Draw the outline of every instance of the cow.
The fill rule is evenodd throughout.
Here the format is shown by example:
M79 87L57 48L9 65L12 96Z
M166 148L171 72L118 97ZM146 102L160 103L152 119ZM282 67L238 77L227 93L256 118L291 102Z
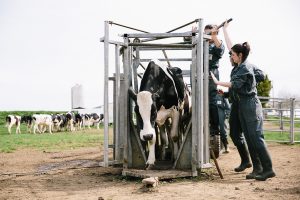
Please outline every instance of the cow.
M8 129L9 134L11 134L11 129L14 124L16 127L16 134L21 133L20 126L21 120L21 116L15 115L8 115L6 118L6 126Z
M53 130L54 131L62 131L66 126L66 115L64 114L54 114L53 116L52 114Z
M67 131L71 131L71 132L75 131L75 126L74 128L75 120L75 114L73 112L70 112L66 113L66 127Z
M39 133L44 133L48 127L48 129L50 134L52 134L52 127L53 123L52 120L52 116L48 114L34 114L32 117L34 126L33 127L33 133L36 134L36 130L38 130Z
M74 115L74 117L75 121L74 119L75 130L81 130L82 128L83 120L81 115L77 113Z
M25 115L21 117L21 123L25 123L27 128L27 132L30 133L31 133L31 131L33 124L33 119L31 115Z
M83 117L84 123L84 125L87 125L90 130L90 126L94 124L96 124L97 129L99 129L99 126L102 121L103 121L104 117L104 115L102 114L98 115L97 113L93 113L89 114L85 114Z
M136 114L138 130L140 134L140 139L147 142L149 151L148 158L146 162L146 169L152 169L154 166L156 157L155 153L156 135L159 131L162 144L161 149L165 149L166 146L170 146L172 153L172 161L176 158L178 151L180 134L179 133L179 122L185 106L183 104L189 101L184 100L188 93L185 91L187 87L182 78L181 69L176 67L170 68L158 61L151 60L149 63L142 78L139 91L137 95L130 87L129 92L130 97L134 100L136 105L134 110Z

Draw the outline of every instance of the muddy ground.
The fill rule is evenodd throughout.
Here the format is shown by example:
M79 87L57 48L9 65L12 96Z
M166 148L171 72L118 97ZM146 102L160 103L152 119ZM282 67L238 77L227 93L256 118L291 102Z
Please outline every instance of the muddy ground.
M264 182L253 180L246 180L244 176L252 170L250 168L241 173L236 173L232 170L240 162L237 151L232 145L230 154L222 154L218 160L222 172L225 178L221 180L215 167L207 171L197 178L183 178L166 181L160 181L158 187L149 189L144 187L140 179L120 176L122 168L108 168L98 167L98 163L102 157L100 148L87 148L58 152L44 152L27 149L19 150L13 153L0 153L0 199L49 199L53 200L58 199L103 199L107 200L112 199L126 199L130 200L143 199L211 199L281 199L290 200L300 199L300 146L281 145L274 143L269 143L268 145L273 161L274 166L277 176Z

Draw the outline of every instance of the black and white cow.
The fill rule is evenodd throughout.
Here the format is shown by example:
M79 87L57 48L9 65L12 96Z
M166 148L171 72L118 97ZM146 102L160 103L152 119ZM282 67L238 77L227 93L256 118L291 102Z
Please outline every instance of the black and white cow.
M53 123L52 120L52 116L48 114L34 114L33 116L32 114L33 124L33 132L35 135L37 129L39 133L44 133L48 128L49 133L52 134L52 127Z
M27 132L30 133L31 133L31 131L33 124L33 119L31 115L25 115L21 117L21 123L25 123L27 128Z
M163 145L168 145L172 148L173 160L176 158L179 145L178 146L179 136L178 127L183 107L184 99L186 94L185 89L186 88L181 73L181 69L177 68L167 68L167 66L158 61L151 61L148 65L141 81L139 93L135 94L130 88L129 92L130 96L134 99L136 104L135 109L137 119L137 123L140 133L140 140L148 142L149 155L146 164L150 170L154 165L156 157L155 154L156 130L160 130L160 137ZM165 128L166 122L170 122L167 129ZM169 134L169 137L165 134Z
M75 131L75 126L74 128L75 120L75 114L73 112L70 112L66 113L66 127L67 131L71 131L71 132Z
M99 129L99 126L102 121L103 121L104 117L104 115L102 114L98 115L97 113L93 113L89 114L85 114L83 117L84 125L87 125L90 130L90 126L94 124L96 125L97 129Z
M6 126L8 129L9 134L11 134L11 129L14 124L16 127L16 134L21 133L20 129L21 117L22 116L14 115L8 115L6 118Z
M66 119L66 115L64 114L54 114L53 116L52 114L53 130L54 131L63 131L66 126L67 121Z

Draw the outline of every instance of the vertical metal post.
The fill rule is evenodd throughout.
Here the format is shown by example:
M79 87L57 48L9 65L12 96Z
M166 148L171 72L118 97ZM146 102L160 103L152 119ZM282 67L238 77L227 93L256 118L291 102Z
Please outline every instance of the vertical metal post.
M209 84L209 42L210 41L206 40L204 42L204 74L203 93L203 114L204 112L203 119L204 128L203 137L203 144L204 142L203 149L203 164L210 163L210 150L209 152L210 140L209 121L209 90L208 92Z
M201 168L203 163L203 111L203 82L203 26L203 19L199 19L198 28L197 52L196 57L197 71L196 69L197 76L196 89L196 93L192 95L196 95L196 105L198 108L196 113L198 122L197 125L197 131L196 131L198 136L197 141L197 160L198 168Z
M109 59L109 22L107 21L105 21L105 27L104 46L104 97L103 95L104 101L104 150L103 148L104 156L104 167L108 167L108 136L109 132L108 127L109 120L108 111L108 83Z
M197 125L199 122L197 118L198 108L201 105L197 105L198 103L198 101L196 101L197 85L196 86L197 78L197 70L196 49L198 44L192 47L192 56L191 73L191 77L190 75L191 80L192 98L192 146L191 151L192 149L191 162L193 176L197 176L198 161L197 142L198 134L197 129ZM195 36L192 36L192 42L193 44L196 40L195 41Z
M131 149L129 149L129 144L130 140L129 135L130 137L129 130L130 132L128 119L129 109L128 111L129 105L129 99L128 95L129 83L129 66L130 68L129 61L129 45L128 47L129 39L126 37L124 37L124 42L126 46L124 49L124 59L123 63L124 79L124 103L125 101L124 113L122 113L122 116L124 120L124 130L125 128L124 137L124 143L123 162L123 168L127 169L129 164L131 164L131 160L132 160L129 154L129 151L131 151Z
M282 101L279 101L279 106L278 104L279 108L279 115L280 123L279 126L280 124L281 135L283 132L283 116L282 105Z
M291 98L290 101L290 143L293 144L294 144L294 127L295 113L294 115L295 107L295 98Z
M120 98L119 100L120 94L120 60L119 51L120 47L119 45L115 45L115 87L114 92L115 90L114 99L114 141L114 152L115 160L120 161L121 158L120 153L120 145L119 119L119 114Z

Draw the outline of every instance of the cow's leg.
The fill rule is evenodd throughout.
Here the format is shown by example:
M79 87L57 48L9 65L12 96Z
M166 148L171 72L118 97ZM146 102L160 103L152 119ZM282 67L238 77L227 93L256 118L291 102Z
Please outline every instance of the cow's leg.
M148 159L146 163L147 167L146 169L148 170L153 169L155 161L155 150L156 136L154 135L152 140L148 141L148 145L149 153Z
M160 143L161 151L161 160L165 160L166 158L166 149L168 146L168 141L167 134L165 129L165 125L161 125L163 126L159 126L160 137L161 145Z
M21 134L20 127L20 123L17 124L16 133L17 133Z
M33 133L36 134L36 129L38 129L38 125L36 123L33 128Z
M51 131L52 124L48 125L49 129L49 133L52 134L52 129Z
M11 130L12 124L9 124L8 126L8 130L9 134L11 134Z
M178 132L178 128L180 113L177 107L174 106L172 110L172 114L171 117L172 121L170 135L171 139L173 143L173 159L175 160L177 156L179 148L178 145L179 137Z

